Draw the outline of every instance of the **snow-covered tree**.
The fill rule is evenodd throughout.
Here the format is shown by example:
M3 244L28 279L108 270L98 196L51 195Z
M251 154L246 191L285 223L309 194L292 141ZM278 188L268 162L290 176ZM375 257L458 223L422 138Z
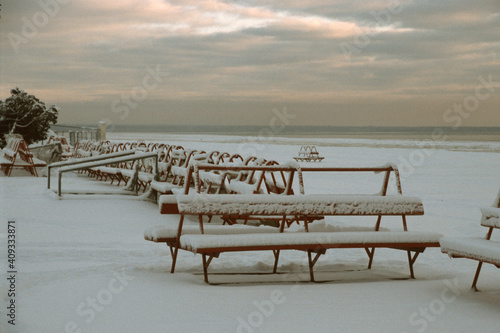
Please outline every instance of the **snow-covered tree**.
M50 124L56 124L59 110L55 105L48 107L41 101L33 95L30 95L19 88L11 89L11 96L4 101L0 101L0 147L4 147L6 143L4 136L6 134L21 134L28 144L45 139L50 128Z

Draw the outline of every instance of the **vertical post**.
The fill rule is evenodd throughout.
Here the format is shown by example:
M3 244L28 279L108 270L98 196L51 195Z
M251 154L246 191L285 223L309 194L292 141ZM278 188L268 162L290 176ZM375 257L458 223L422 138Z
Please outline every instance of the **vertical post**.
M292 192L292 184L294 176L295 169L291 169L289 174L289 178L287 183L285 191L285 195L290 195Z
M74 131L69 131L69 135L70 145L74 147L76 143L76 136Z
M385 174L381 191L381 192L384 197L387 193L388 185L390 177L390 172L391 174L392 169L388 170L387 170Z
M50 181L51 167L49 164L47 167L48 172L47 173L48 182L47 184L47 188L50 189Z
M61 186L62 174L60 170L59 169L58 176L58 196L61 197Z
M106 140L106 123L102 121L101 120L98 124L99 126L97 132L97 138L96 136L97 141L102 141Z
M159 160L158 152L154 159L155 161L155 171L154 180L159 181L159 163L158 158Z

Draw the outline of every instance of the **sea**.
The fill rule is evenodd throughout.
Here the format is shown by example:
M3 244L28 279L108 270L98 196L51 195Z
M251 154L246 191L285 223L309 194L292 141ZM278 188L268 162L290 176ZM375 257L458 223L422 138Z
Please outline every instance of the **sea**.
M194 125L168 125L156 126L119 125L107 127L107 132L134 133L176 134L195 135L205 134L209 135L244 136L271 139L275 137L292 138L340 138L361 139L422 140L445 141L493 141L500 142L500 127L386 127L326 126L284 126L280 127L260 126Z

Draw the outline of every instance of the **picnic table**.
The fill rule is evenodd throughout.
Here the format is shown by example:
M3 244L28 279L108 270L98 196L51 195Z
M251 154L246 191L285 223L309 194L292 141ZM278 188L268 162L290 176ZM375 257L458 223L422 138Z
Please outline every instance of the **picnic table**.
M414 279L413 265L419 255L428 247L439 247L440 233L408 231L406 217L410 215L424 215L423 204L418 197L403 196L397 167L391 165L365 168L299 168L295 166L221 166L202 164L193 167L188 175L194 179L197 194L189 194L187 188L184 194L174 195L180 216L177 233L167 232L160 228L148 229L145 233L145 239L157 242L164 242L170 246L172 258L171 272L174 272L179 249L201 254L205 281L208 283L208 268L212 260L224 252L251 251L273 251L275 258L273 273L277 270L280 250L299 250L307 253L311 281L315 281L313 268L320 256L330 249L339 248L364 248L369 258L368 268L371 268L376 248L389 248L407 251L410 275ZM303 178L302 174L307 172L322 172L327 174L347 172L367 172L384 174L382 187L379 193L372 195L363 194L355 195L332 194L322 195L300 193L295 195L291 189L295 173L300 182ZM202 174L210 171L227 172L239 172L243 171L269 173L283 172L288 175L285 179L284 190L281 194L256 192L251 194L201 193L200 179ZM317 220L319 216L374 216L377 220L372 228L356 231L326 231L308 230L312 220ZM274 228L275 232L261 232L267 230L249 226L234 228L230 225L219 234L203 218L207 216L230 216L234 219L246 220L252 216L262 219L275 218L280 221L279 228ZM402 220L402 231L387 231L381 227L382 216L400 216ZM198 233L183 228L185 216L198 216L199 228ZM291 232L285 227L291 216L305 226L301 232ZM388 195L387 191L390 175L396 176L397 195ZM191 183L190 177L186 182Z
M299 151L297 157L293 157L296 161L315 162L320 162L325 158L320 156L319 157L319 153L317 150L315 146L302 146Z

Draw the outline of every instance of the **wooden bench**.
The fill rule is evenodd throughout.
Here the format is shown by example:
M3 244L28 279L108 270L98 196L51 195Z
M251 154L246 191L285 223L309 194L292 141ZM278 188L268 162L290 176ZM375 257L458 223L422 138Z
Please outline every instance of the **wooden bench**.
M441 251L448 254L451 258L465 258L479 261L471 288L477 291L477 283L483 263L488 263L500 268L500 242L491 239L493 230L500 228L500 196L498 196L493 207L487 207L481 208L482 217L480 224L488 229L485 238L461 237L443 237L440 241L441 247Z
M151 181L151 188L152 192L150 196L151 200L158 201L159 197L166 194L171 195L174 189L178 189L182 187L186 172L189 167L192 160L206 160L209 156L203 151L199 152L195 150L186 150L179 146L175 147L171 145L166 151L162 152L162 159L159 163L159 179Z
M45 167L46 163L42 161L35 158L31 152L25 140L21 138L12 137L7 140L7 146L2 150L2 154L0 157L0 168L4 172L6 176L10 176L13 169L16 168L23 168L27 171L34 176L38 176L36 168L39 167Z
M284 193L279 195L273 194L188 194L176 196L178 210L181 215L178 227L177 237L169 239L173 261L171 272L174 272L178 249L188 250L202 255L204 278L208 284L208 268L213 258L217 257L223 252L250 251L273 251L275 258L273 273L277 271L280 250L299 250L307 252L311 282L314 281L313 267L321 255L331 248L364 248L369 256L368 269L372 265L375 249L381 247L403 250L407 252L411 278L414 278L413 265L419 255L428 247L439 247L440 234L432 232L423 232L407 231L406 215L424 215L423 205L419 198L402 195L397 169L392 166L372 168L309 168L301 170L290 166L247 166L242 168L250 170L275 171L283 171L289 174ZM294 172L298 172L300 180L303 172L318 172L385 172L383 188L378 195L339 195L303 194L291 195ZM231 226L227 226L227 233L221 234L206 233L204 229L212 227L204 224L203 216L230 215L242 219L252 215L282 217L279 232L270 233L232 233ZM319 216L377 216L375 226L368 230L339 232L319 231L309 231L310 220L315 220ZM402 231L385 231L380 228L382 216L401 216L403 224ZM199 223L199 234L183 233L184 218L188 215L197 215ZM285 227L288 216L294 216L304 223L304 232L289 232ZM387 195L387 185L391 173L395 173L398 195ZM155 241L151 235L145 235L145 239ZM198 165L197 172L203 170L206 166Z
M344 232L329 232L281 233L274 235L249 234L221 235L205 235L202 219L200 219L201 235L180 235L180 248L202 254L205 281L208 282L207 270L212 258L217 257L223 252L272 250L275 254L274 272L276 271L280 250L307 250L311 281L314 281L313 267L320 255L333 248L364 248L369 256L369 269L373 260L374 248L382 247L407 250L411 277L414 278L413 265L418 255L428 247L438 247L440 234L429 232L388 231ZM180 215L232 215L239 214L243 216L250 215L271 216L282 215L284 219L291 215L300 216L308 224L307 216L354 215L375 216L400 215L404 217L408 215L423 215L422 201L414 197L391 196L377 197L317 195L299 195L285 196L254 194L256 195L183 195L177 196ZM284 231L284 223L282 223L280 231ZM316 253L314 260L311 253Z

